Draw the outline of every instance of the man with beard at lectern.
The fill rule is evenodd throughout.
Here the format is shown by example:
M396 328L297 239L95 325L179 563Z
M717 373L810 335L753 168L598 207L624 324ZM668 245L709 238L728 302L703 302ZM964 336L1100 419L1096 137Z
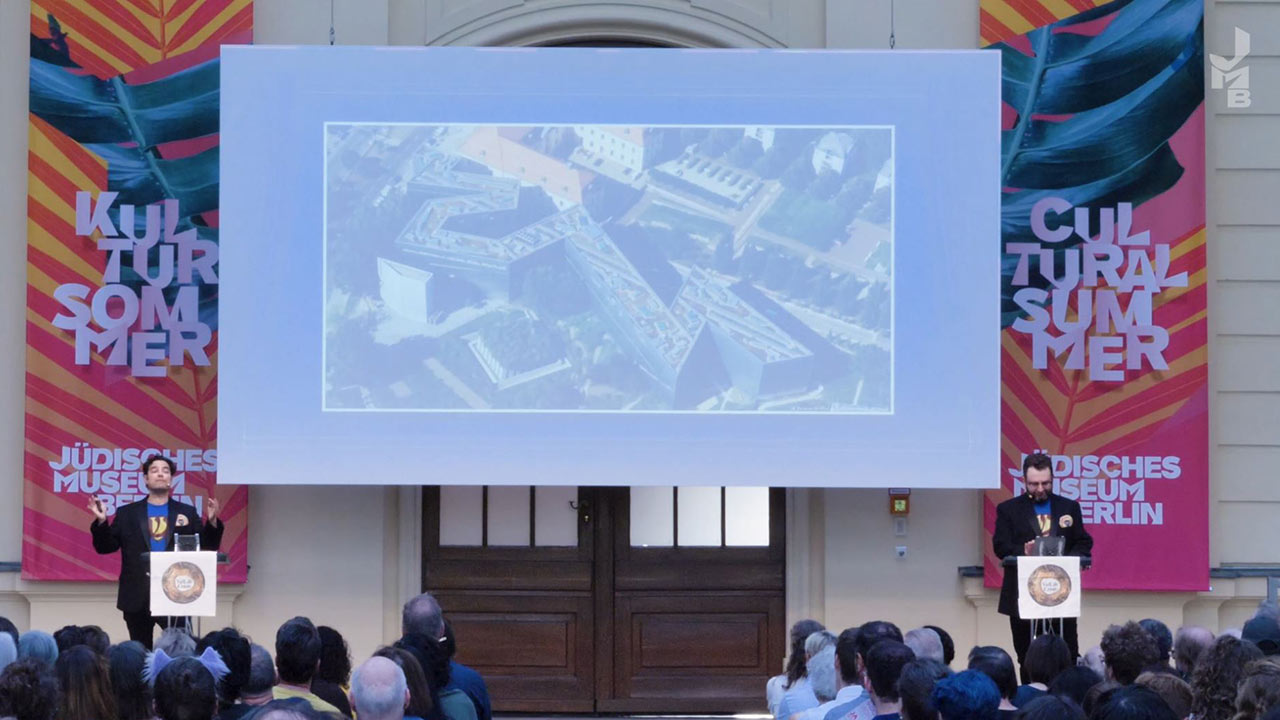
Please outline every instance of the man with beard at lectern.
M100 498L91 497L88 507L94 518L91 528L94 550L101 555L119 551L122 557L117 606L122 611L131 639L142 643L148 650L152 650L153 626L169 627L169 618L151 616L149 601L149 552L173 551L175 534L199 534L201 551L217 551L225 527L218 517L219 503L212 495L206 501L207 522L202 522L199 511L193 506L171 499L171 488L175 465L169 458L156 454L147 458L142 467L148 495L145 499L118 507L114 522L108 523L106 510Z
M1093 539L1084 527L1079 503L1052 493L1053 475L1051 457L1042 453L1034 453L1026 456L1023 463L1024 494L998 504L992 549L998 558L1034 554L1035 539L1041 537L1063 537L1065 542L1062 555L1091 556ZM1024 663L1030 642L1031 622L1020 618L1018 606L1018 574L1016 566L1005 566L1003 582L999 599L998 612L1009 616L1013 642L1020 670L1025 671ZM1079 657L1076 618L1064 618L1062 625L1062 633L1074 659Z

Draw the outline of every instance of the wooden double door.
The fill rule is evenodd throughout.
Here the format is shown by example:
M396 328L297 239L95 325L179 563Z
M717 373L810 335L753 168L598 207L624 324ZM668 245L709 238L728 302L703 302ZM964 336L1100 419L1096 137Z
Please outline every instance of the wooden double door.
M725 713L765 710L764 687L768 677L780 671L785 653L784 584L785 499L781 489L701 488L434 488L424 492L424 587L439 599L458 645L458 660L485 676L496 712Z

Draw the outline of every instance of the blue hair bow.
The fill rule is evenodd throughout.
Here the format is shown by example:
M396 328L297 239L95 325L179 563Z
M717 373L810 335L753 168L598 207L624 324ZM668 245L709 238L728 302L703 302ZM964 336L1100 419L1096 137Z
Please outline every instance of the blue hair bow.
M171 658L164 650L158 650L148 656L144 669L144 678L149 686L154 686L156 678L164 667L178 658ZM217 651L208 646L201 655L195 658L210 672L217 683L222 677L229 673L229 669Z

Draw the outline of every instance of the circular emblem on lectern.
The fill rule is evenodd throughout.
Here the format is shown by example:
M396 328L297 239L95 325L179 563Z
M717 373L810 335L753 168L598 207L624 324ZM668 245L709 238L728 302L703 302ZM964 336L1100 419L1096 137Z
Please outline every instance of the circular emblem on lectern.
M162 589L166 597L175 603L184 604L193 602L203 594L205 586L205 578L200 568L193 563L181 561L173 564L165 571L162 577Z
M1028 581L1028 590L1033 600L1039 605L1046 607L1052 607L1062 604L1069 596L1071 592L1071 581L1067 572L1062 568L1056 565L1046 564L1035 569L1030 575Z

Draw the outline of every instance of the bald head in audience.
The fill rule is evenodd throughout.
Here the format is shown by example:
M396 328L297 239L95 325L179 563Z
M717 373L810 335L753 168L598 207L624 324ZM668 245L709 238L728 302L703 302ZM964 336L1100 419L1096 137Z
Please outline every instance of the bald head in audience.
M410 693L403 670L394 661L376 655L362 664L352 674L350 696L352 707L361 720L402 720L410 699Z
M1184 678L1189 678L1193 673L1197 659L1206 647L1212 644L1215 638L1213 633L1206 628L1199 626L1185 626L1179 629L1175 637L1173 649L1173 657L1176 669Z
M944 662L944 648L940 637L936 631L926 627L909 630L904 637L904 642L913 652L916 659L923 659L934 660L940 663Z

